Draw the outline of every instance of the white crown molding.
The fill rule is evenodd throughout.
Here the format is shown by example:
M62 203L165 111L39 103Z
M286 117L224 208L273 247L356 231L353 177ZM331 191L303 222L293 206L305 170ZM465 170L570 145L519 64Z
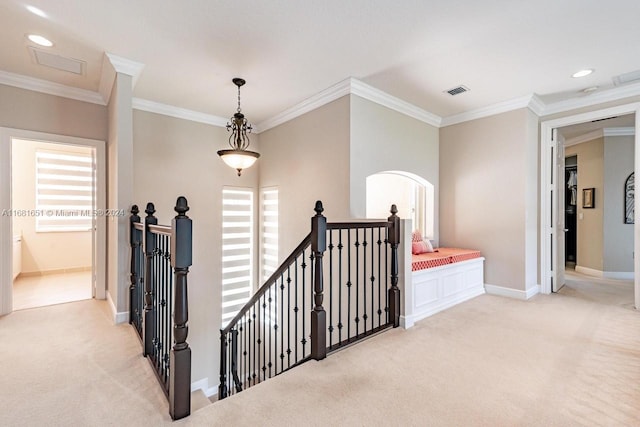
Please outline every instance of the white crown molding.
M605 137L616 136L631 136L635 135L635 127L614 127L612 128L604 128L604 132L603 133Z
M109 53L104 52L106 56L117 73L125 74L132 77L132 89L136 85L139 78L146 64L141 63Z
M226 127L228 120L225 118L182 108L160 103L138 98L133 98L132 105L134 109L145 111L172 117L211 125L221 127ZM254 131L257 132L254 127Z
M565 140L564 145L566 147L590 141L595 139L604 137L625 136L631 136L635 135L635 127L613 127L611 128L606 128L598 129L576 137L569 139Z
M258 124L259 129L263 132L316 109L350 93L351 83L351 79L348 78L328 88L282 112L269 119L267 119Z
M99 93L83 89L72 87L49 81L3 71L0 71L0 84L16 87L29 90L81 101L101 105L107 105Z
M305 114L348 94L356 95L373 102L399 112L436 127L440 127L440 123L442 119L438 116L382 91L371 86L355 78L350 77L328 88L271 118L264 121L259 124L260 131L265 131L279 125Z
M640 95L640 83L635 83L597 92L595 92L589 95L557 102L546 105L543 112L543 115L549 115L566 112L580 108L588 107L629 97Z
M442 118L434 114L371 86L355 78L350 78L350 93L391 109L426 123L435 127L441 127Z
M448 126L495 115L523 108L529 108L535 95L528 95L522 97L497 103L484 107L457 114L445 117L442 120L442 127ZM539 98L535 97L534 107L539 111L542 103Z
M543 102L537 94L532 94L531 97L528 107L537 115L540 116L543 114L544 110L546 107L545 103Z
M566 139L564 143L564 147L568 147L586 142L591 141L598 138L602 138L604 135L603 129L599 129L574 137L575 138Z
M128 75L132 77L132 90L135 86L145 65L141 63L134 61L112 54L105 52L103 58L100 84L99 85L99 92L104 100L105 104L108 104L115 79L117 73Z

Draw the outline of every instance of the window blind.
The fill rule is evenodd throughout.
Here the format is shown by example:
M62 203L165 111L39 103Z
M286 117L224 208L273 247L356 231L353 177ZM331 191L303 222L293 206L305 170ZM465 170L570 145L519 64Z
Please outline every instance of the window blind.
M254 243L253 230L254 194L252 189L224 188L222 201L223 205L222 262L222 326L226 325L239 311L251 296L253 288L253 247Z
M65 153L36 150L36 231L41 232L68 231L82 231L91 230L94 201L93 159L91 153Z

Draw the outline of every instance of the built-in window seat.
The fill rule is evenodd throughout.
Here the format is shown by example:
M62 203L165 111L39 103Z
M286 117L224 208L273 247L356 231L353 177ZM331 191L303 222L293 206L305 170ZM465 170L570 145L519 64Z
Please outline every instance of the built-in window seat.
M479 251L475 250L456 248L438 248L433 252L411 255L411 243L404 245L405 250L404 263L404 291L401 295L404 304L400 321L403 327L410 328L415 322L458 304L485 293L484 284L484 259ZM405 238L411 239L411 233L405 233Z

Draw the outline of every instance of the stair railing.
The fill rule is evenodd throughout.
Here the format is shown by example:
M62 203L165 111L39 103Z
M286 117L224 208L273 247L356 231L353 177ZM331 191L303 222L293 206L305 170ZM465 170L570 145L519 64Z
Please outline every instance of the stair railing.
M323 204L318 200L311 222L311 231L239 312L221 331L220 382L217 398L222 399L282 373L310 359L321 360L329 353L386 329L399 326L400 298L398 283L398 245L400 241L399 222L395 205L390 209L392 214L387 221L368 221L337 223L328 223L323 215ZM325 284L328 289L328 312L325 308Z
M188 314L187 277L189 268L192 264L192 221L186 214L189 208L185 197L178 197L175 208L177 215L173 218L170 226L158 225L153 203L148 203L145 210L146 216L143 225L140 220L138 207L134 205L131 210L130 225L131 264L130 307L130 322L135 328L142 340L143 354L149 361L169 401L169 411L172 419L179 419L190 415L191 397L191 349L186 341L188 333Z

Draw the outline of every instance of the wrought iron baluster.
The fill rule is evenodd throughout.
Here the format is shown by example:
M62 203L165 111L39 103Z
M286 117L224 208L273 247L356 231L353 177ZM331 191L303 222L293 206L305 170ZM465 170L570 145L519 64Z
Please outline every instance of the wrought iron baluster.
M269 317L269 360L268 364L269 374L269 378L273 377L272 376L272 368L273 364L272 357L272 331L275 327L276 332L277 332L277 325L272 322L274 322L273 315L273 310L272 306L274 285L269 287L268 307L269 307L268 311ZM277 347L277 341L274 346ZM276 334L275 332L275 337L277 337L277 333Z
M381 315L382 313L381 306L382 308L381 291L381 267L382 261L381 254L382 256L381 249L381 243L382 245L381 236L381 227L378 227L378 238L377 242L378 250L378 312L377 310L378 318L378 326L382 325Z
M357 337L360 330L360 318L357 316L360 316L360 250L360 239L357 227L355 230L356 236L356 242L354 243L356 254L356 315L355 319L356 325L356 333L353 338Z
M257 373L256 375L257 369L257 365L258 367L257 361L259 350L259 339L256 334L257 328L257 324L256 306L254 303L252 317L253 321L253 335L254 339L253 358L253 367L252 371L253 385L256 385ZM259 328L258 331L259 334Z
M371 318L370 322L371 332L374 328L374 287L375 282L374 267L375 256L374 249L374 227L371 227L370 230L371 254L371 275L370 279L371 283L371 307L370 314Z
M287 327L287 368L291 367L291 310L290 312L291 304L291 286L290 265L287 268Z
M385 230L385 238L384 242L385 246L385 264L384 262L385 268L385 304L384 308L386 320L385 323L389 323L389 305L388 296L389 282L388 284L389 278L389 274L388 267L389 263L388 256L389 246L388 248L389 240L389 230L388 226Z
M367 321L368 317L367 312L367 247L366 232L366 228L362 228L363 236L362 248L363 268L362 272L363 274L362 280L363 296L363 314L362 318L363 322L363 333L366 334L367 330Z
M334 249L333 240L333 231L328 229L329 239L329 243L328 247L329 251L329 325L328 329L329 333L329 347L333 346L332 345L333 331L333 293L333 247Z
M295 347L294 345L295 353L295 363L299 362L298 361L298 315L299 311L298 302L298 257L295 260L295 266L294 270L295 274L295 294L294 298L295 302L295 306L294 310L295 314L295 332L294 341Z
M339 273L338 282L339 283L338 296L338 343L342 342L342 331L343 327L342 318L342 304L343 282L343 269L342 256L343 252L342 233L342 229L339 229L338 258L338 269Z
M351 337L351 289L352 285L351 278L351 254L352 250L351 245L351 230L347 230L347 334L346 338L348 341Z
M263 303L262 304L262 325L261 325L263 344L263 355L262 362L263 380L266 380L266 369L267 371L266 362L266 306L267 308L266 301L266 294L263 294L262 299Z
M306 357L305 346L307 341L306 338L307 334L305 326L306 312L305 308L306 304L305 292L306 286L305 278L306 272L306 264L305 249L302 252L302 262L301 266L302 270L301 274L302 276L302 332L302 338L301 342L302 346L302 358Z
M281 333L280 340L280 363L281 367L280 372L284 372L284 289L285 289L283 272L280 276L281 285L280 288L281 292L280 305L280 335Z

